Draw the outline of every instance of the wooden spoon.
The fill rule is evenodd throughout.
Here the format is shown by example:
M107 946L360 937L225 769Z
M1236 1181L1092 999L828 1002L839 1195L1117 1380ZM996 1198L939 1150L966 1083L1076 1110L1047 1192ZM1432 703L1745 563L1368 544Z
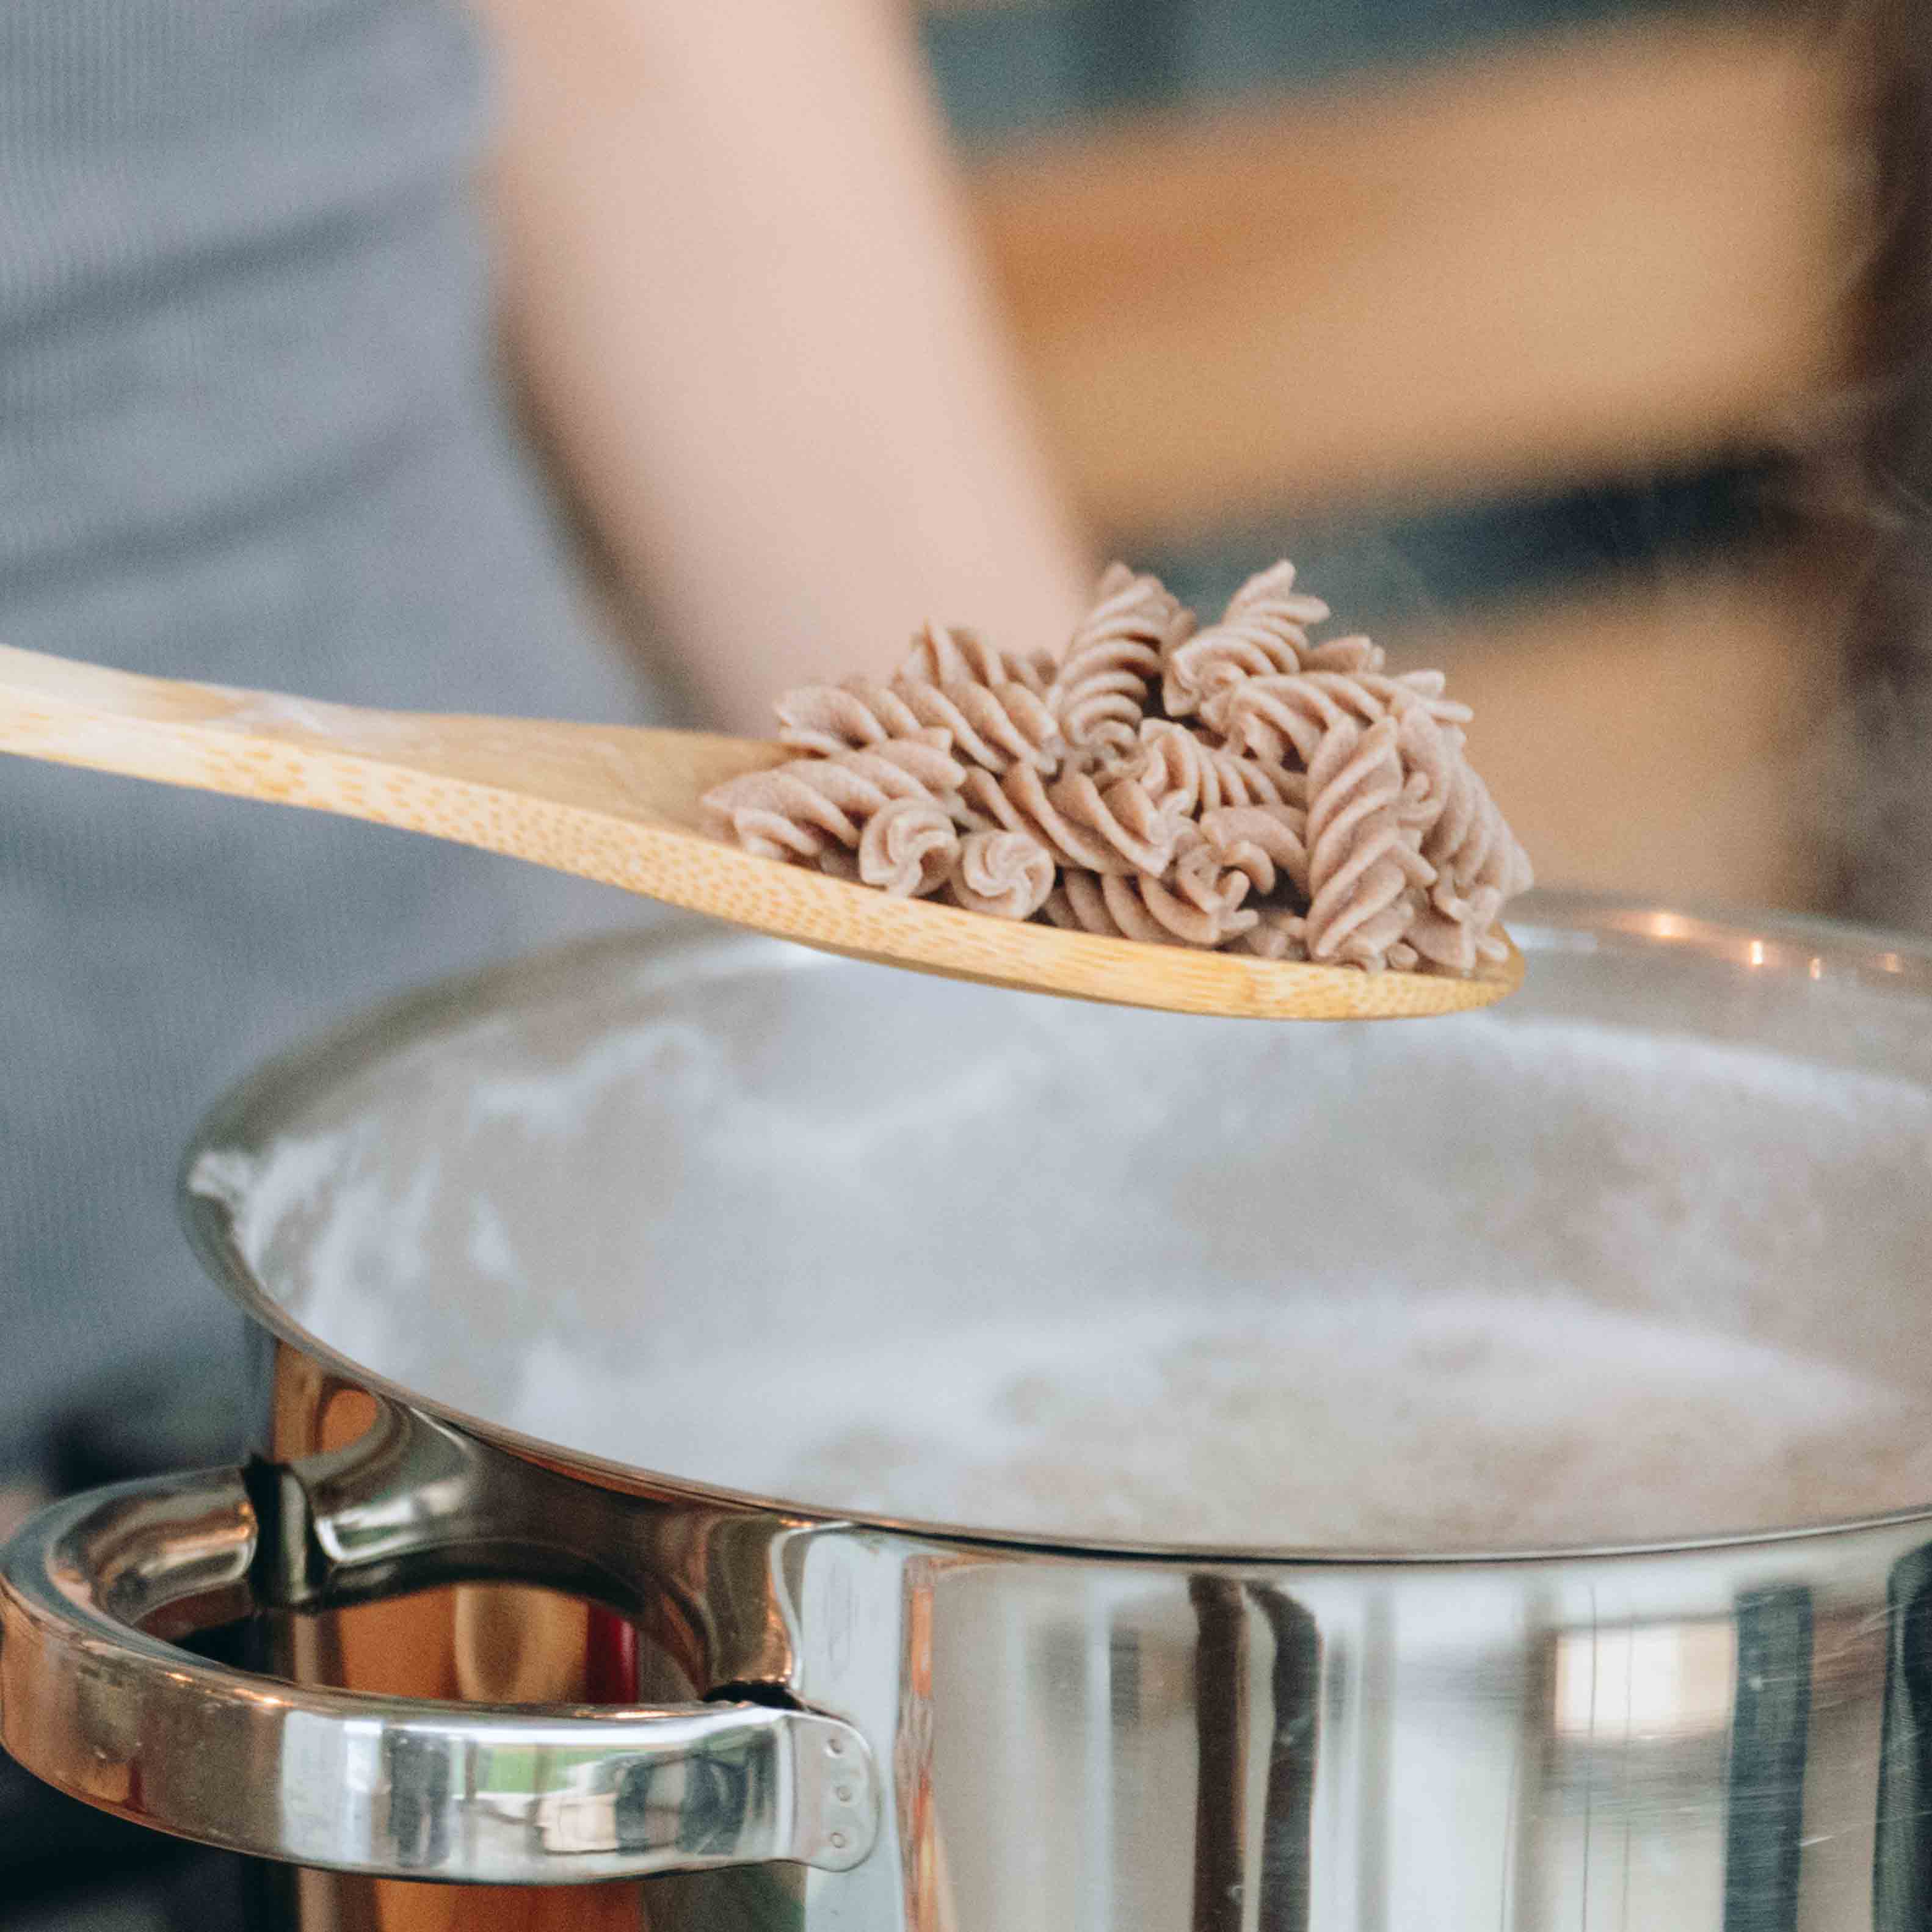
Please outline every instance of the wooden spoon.
M1378 974L1085 934L900 898L744 853L703 831L698 800L719 781L798 755L776 743L669 730L380 711L136 675L0 646L0 750L166 783L332 812L416 830L590 878L827 950L983 982L1176 1011L1274 1018L1321 1019L1430 1016L1487 1005L1515 988L1522 974L1518 953L1466 977L1428 971Z

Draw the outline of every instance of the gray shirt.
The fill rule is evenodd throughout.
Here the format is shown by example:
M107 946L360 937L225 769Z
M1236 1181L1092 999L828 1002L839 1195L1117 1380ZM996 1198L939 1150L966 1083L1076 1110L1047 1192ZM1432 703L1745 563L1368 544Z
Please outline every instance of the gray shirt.
M438 0L7 0L0 8L0 640L133 668L386 705L634 718L655 708L584 622L549 511L518 451L494 366L488 266L471 184L489 96L472 32ZM0 758L0 1438L46 1410L75 1378L187 1334L208 1338L212 1374L229 1372L233 1326L187 1256L172 1204L178 1150L202 1108L251 1063L388 991L640 911L622 896L406 835Z

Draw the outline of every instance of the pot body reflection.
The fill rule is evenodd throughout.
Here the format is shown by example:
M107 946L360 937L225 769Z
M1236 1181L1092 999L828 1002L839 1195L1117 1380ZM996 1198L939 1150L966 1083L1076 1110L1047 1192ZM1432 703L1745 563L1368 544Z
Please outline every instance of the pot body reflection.
M188 1168L190 1233L261 1331L261 1430L250 1464L56 1504L0 1560L0 1742L52 1782L125 1816L257 1854L261 1923L316 1932L612 1928L661 1932L1923 1932L1932 1904L1932 1356L1922 1340L1932 1245L1932 950L1837 927L1544 898L1519 926L1528 979L1498 1012L1395 1029L1264 1028L1120 1014L932 982L740 941L626 940L419 997L258 1078L209 1122ZM1366 1362L1471 1283L1555 1346L1565 1389L1613 1374L1593 1336L1649 1336L1614 1372L1658 1374L1598 1418L1539 1411L1570 1465L1499 1447L1486 1394L1412 1474L1454 1502L1394 1548L1377 1434L1346 1467L1308 1450L1312 1548L1120 1527L1092 1467L989 1504L971 1484L897 1492L905 1444L962 1382L972 1346L1090 1336L1180 1313L1217 1321L1220 1364L1295 1298L1324 1321L1364 1283L1400 1291L1364 1320ZM1666 1426L1722 1374L1732 1486L1708 1491ZM817 1462L784 1446L814 1420L870 1431ZM248 1654L200 1663L164 1640L216 1624ZM1154 1402L1104 1410L1124 1470ZM1539 1533L1562 1490L1594 1550ZM1266 1507L1274 1471L1250 1456L1240 1478ZM1808 1429L1796 1488L1778 1459ZM1448 1347L1424 1376L1474 1372Z
M416 1551L386 1550L376 1598L266 1618L264 1663L286 1675L394 1694L566 1702L681 1700L752 1684L848 1718L872 1737L886 1771L884 1823L871 1857L844 1874L778 1864L566 1890L476 1889L290 1870L265 1879L265 1922L400 1931L423 1926L878 1928L878 1932L1362 1932L1379 1927L1581 1932L1589 1925L1670 1926L1675 1932L1906 1932L1927 1924L1932 1526L1912 1522L1702 1550L1488 1563L1224 1564L1068 1556L860 1529L593 1486L479 1443L466 1462L481 1515L526 1526L490 1566L427 1532ZM278 1364L278 1459L298 1468L373 1413L370 1399L284 1346ZM408 1418L427 1479L447 1486L446 1425ZM388 1503L407 1495L410 1460L386 1456L379 1486ZM352 1565L327 1579L331 1596L360 1598ZM602 1600L566 1592L602 1568Z

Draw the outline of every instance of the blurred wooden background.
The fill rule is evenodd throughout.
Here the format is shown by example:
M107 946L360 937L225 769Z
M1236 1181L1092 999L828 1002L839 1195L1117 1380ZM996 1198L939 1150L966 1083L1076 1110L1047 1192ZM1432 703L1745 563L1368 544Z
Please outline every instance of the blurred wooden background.
M1605 567L1546 570L1532 510L1516 528L1515 561L1454 598L1432 593L1363 614L1412 662L1442 658L1479 712L1476 751L1550 880L1814 908L1840 898L1856 747L1846 725L1844 676L1864 557L1845 500L1870 424L1881 74L1863 36L1786 8L1690 18L1648 12L1606 26L1498 38L1443 59L1384 61L1312 86L1282 83L1084 115L968 144L973 208L1058 460L1097 532L1137 560L1209 555L1196 577L1218 590L1312 525L1388 544L1381 520L1600 488L1640 505L1658 478L1743 472L1746 512L1721 542L1654 550L1625 543ZM974 0L976 34L994 32L1000 0Z

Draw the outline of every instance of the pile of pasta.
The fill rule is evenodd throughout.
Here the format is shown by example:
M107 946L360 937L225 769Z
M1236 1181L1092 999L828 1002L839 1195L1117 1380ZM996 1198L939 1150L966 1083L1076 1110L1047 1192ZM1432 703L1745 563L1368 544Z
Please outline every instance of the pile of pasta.
M857 677L790 691L776 707L792 761L722 784L704 800L710 830L764 856L808 865L893 894L938 896L974 913L1128 938L1358 967L1466 971L1506 950L1496 926L1504 903L1532 883L1528 861L1465 754L1468 709L1448 699L1439 671L1388 672L1382 650L1362 635L1312 641L1309 632L1331 614L1284 561L1251 578L1206 628L1152 576L1112 566L1062 654L1005 652L969 631L928 624L889 682Z

